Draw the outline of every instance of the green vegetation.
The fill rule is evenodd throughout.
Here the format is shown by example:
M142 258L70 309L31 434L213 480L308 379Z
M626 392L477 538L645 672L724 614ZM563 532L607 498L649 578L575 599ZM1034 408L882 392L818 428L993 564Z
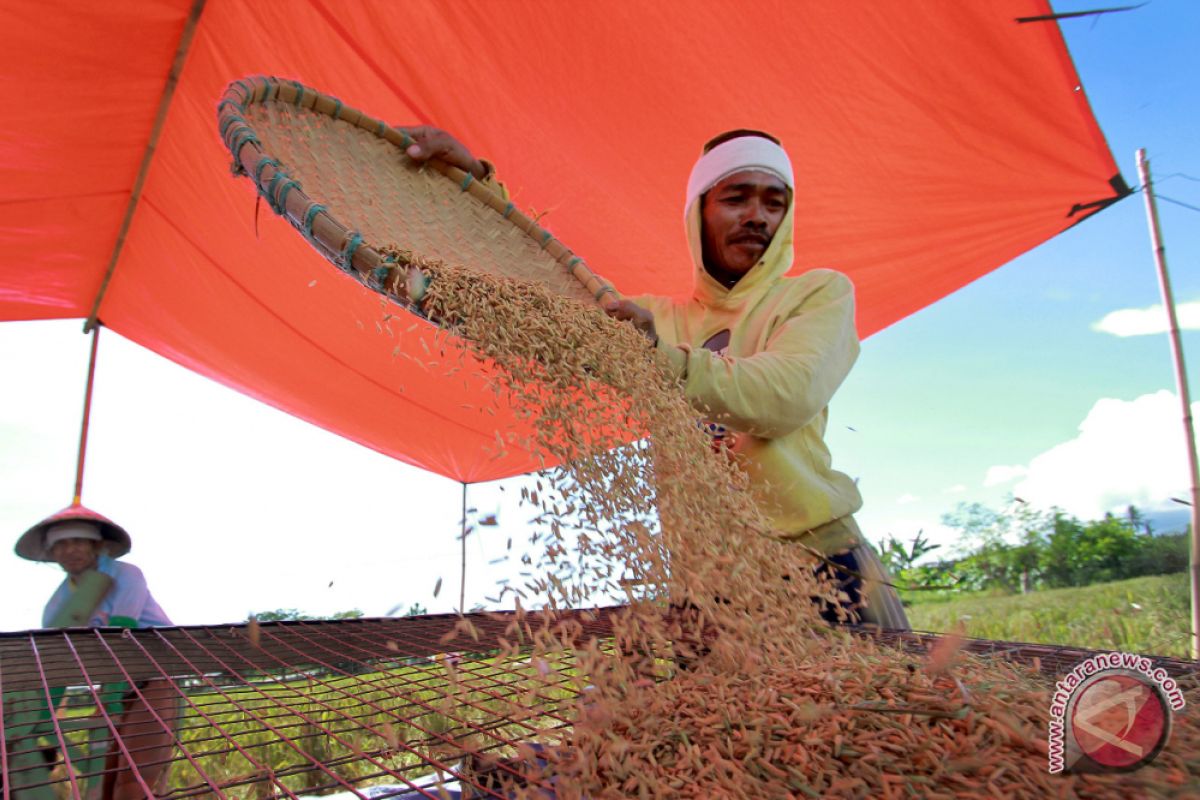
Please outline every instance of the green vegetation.
M398 749L398 742L423 741L431 756L438 743L415 726L436 730L448 728L433 704L440 702L444 676L433 669L401 668L394 672L252 685L231 686L223 692L192 694L180 728L180 739L204 773L231 797L256 797L260 793L254 782L265 778L247 757L270 766L279 782L293 793L311 790L336 780L322 770L310 771L315 760L343 781L354 782L380 771L380 764L395 770L419 763L416 756ZM171 786L175 789L205 784L194 766L183 760L172 765ZM399 722L397 718L412 720L412 725ZM422 681L434 684L423 690Z
M280 608L268 611L254 612L248 616L259 622L286 621L293 621L297 620L310 621L352 619L358 619L364 617L364 612L358 608L335 613L330 616L321 616L313 615L295 608ZM429 614L428 609L419 603L412 603L402 616L408 617ZM386 616L394 616L404 605L400 604L388 611ZM471 611L483 610L481 607Z
M419 767L422 774L430 763L453 764L466 753L494 747L498 741L536 738L545 713L553 713L574 694L569 665L560 663L544 678L525 659L500 657L481 660L465 659L455 668L442 659L406 659L380 671L350 676L329 675L272 682L231 684L219 691L190 692L179 737L197 763L179 760L172 767L169 786L178 790L207 785L196 766L230 798L249 800L262 796L267 774L258 770L252 761L269 765L276 784L298 794L342 781L361 788L379 781L394 782L383 768L398 771ZM517 719L516 709L528 706L532 719Z
M1109 514L1100 520L1082 521L1057 509L1038 511L1017 500L1000 512L979 504L960 504L954 512L943 517L943 523L960 532L957 558L918 564L927 554L941 547L927 542L920 532L909 546L891 536L879 544L881 558L899 584L981 591L1026 592L1036 589L1080 586L1143 576L1171 574L1185 570L1188 564L1188 536L1184 533L1155 535L1148 521L1136 507L1130 506L1122 517Z
M1024 594L1005 594L999 591L977 592L905 593L910 621L915 629L942 632L953 630L961 619L969 636L999 640L1034 642L1188 657L1189 605L1186 572L1171 575L1144 577L1082 587L1040 590Z
M890 536L879 544L880 557L895 579L914 629L940 632L953 631L962 620L968 635L981 638L1079 646L1181 656L1188 656L1190 616L1186 574L1188 563L1188 534L1156 535L1145 515L1131 505L1122 516L1109 514L1100 520L1082 521L1057 509L1039 511L1014 498L1002 512L977 504L961 504L942 521L960 534L955 557L932 562L928 556L941 548L919 534L908 544Z
M172 792L187 793L214 789L232 800L252 800L277 794L323 792L329 788L396 782L387 771L428 774L431 764L453 765L469 753L487 750L500 755L511 754L504 743L553 739L553 729L572 713L579 680L570 658L534 663L518 655L495 653L477 659L466 655L386 659L370 665L375 669L354 675L327 672L209 676L202 687L185 680L186 697L176 734L185 749L178 751L166 779ZM94 717L93 694L77 687L67 690L67 717L84 724ZM88 730L70 725L71 764L84 769L89 755ZM44 716L44 701L32 692L19 709L32 722ZM21 697L5 695L7 713ZM60 764L52 779L66 781L66 772ZM42 733L42 746L53 745L52 735Z
M338 612L329 617L322 617L311 615L294 608L280 608L274 610L251 613L250 617L260 622L285 621L303 620L314 621L325 619L356 619L364 616L363 612L357 608L348 611Z

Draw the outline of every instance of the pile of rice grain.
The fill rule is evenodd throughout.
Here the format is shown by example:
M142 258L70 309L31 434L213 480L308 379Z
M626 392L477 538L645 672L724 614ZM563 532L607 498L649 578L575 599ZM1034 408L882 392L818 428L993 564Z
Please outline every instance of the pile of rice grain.
M1045 681L1024 668L956 653L951 643L926 663L824 624L812 598L834 599L834 589L813 577L811 559L778 540L756 506L734 461L713 452L692 408L636 329L533 285L439 264L420 264L432 279L423 310L466 343L471 355L492 364L493 388L532 424L528 442L500 435L502 446L524 446L561 464L527 498L539 508L540 553L528 582L508 588L523 599L519 607L583 608L601 605L622 592L629 607L614 622L615 647L547 635L536 638L531 656L549 665L573 656L577 686L586 698L569 733L546 731L538 763L527 757L524 768L534 787L505 786L511 796L545 798L535 784L552 785L559 798L690 797L1042 797L1048 795L1110 797L1200 794L1200 752L1194 725L1176 724L1172 742L1153 764L1129 775L1055 776L1047 773L1046 738L1050 693ZM513 714L527 717L533 696L513 699Z

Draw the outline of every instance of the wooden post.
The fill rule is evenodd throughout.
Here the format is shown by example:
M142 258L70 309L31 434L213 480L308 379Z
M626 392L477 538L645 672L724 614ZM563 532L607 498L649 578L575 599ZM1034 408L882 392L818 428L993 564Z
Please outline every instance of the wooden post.
M1169 279L1157 210L1145 148L1137 150L1137 165L1145 199L1149 227L1161 292L1169 323L1169 336L1179 396L1182 404L1184 425L1191 480L1190 501L1191 516L1190 531L1190 558L1189 562L1191 613L1191 658L1200 660L1200 530L1200 469L1198 465L1190 396L1174 299Z
M460 603L459 608L460 615L466 614L465 603L465 585L467 550L466 540L467 536L467 483L463 481L462 489L461 520L460 518L461 530L460 537L461 547Z
M93 391L99 331L102 326L98 323L91 328L92 338L86 383L83 414L77 461L77 471L72 504L81 504L81 498L86 450L89 429L90 413Z
M189 15L185 22L167 78L159 100L149 139L144 149L139 167L106 270L84 325L84 332L90 332L98 323L101 304L121 255L151 167L158 144L164 129L171 102L188 55L206 0L193 0Z

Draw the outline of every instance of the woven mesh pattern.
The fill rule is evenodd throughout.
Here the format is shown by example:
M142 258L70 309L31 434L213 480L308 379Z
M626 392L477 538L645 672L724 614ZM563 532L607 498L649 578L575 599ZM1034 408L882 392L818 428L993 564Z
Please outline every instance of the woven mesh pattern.
M0 635L1 750L5 757L0 783L20 800L82 796L121 774L149 797L298 798L340 790L365 799L367 787L383 783L398 798L504 797L487 790L475 767L496 756L514 755L518 742L540 741L572 724L578 687L569 653L540 671L526 656L501 644L513 617L502 615L470 615L482 639L454 635L459 616L148 629L129 632L79 629ZM571 616L582 639L607 636L609 610ZM127 716L142 698L154 711L139 721ZM124 752L133 756L134 769L121 766Z
M0 634L0 784L18 799L78 796L120 774L162 797L297 798L337 791L367 799L369 786L388 785L400 800L511 796L491 788L513 765L495 758L518 754L521 744L549 742L572 724L579 710L580 675L569 652L551 662L532 662L524 648L514 648L516 616L506 612L468 615L480 640L458 631L457 614L411 618L265 623L260 626L224 625L132 630L78 629ZM1038 666L1049 684L1096 651L1069 647L966 639L962 647L971 652ZM611 619L620 607L558 614L558 623L578 626L578 642L597 639L606 650L612 643ZM858 632L906 653L922 654L938 644L938 635L865 630ZM1174 679L1191 687L1197 678L1195 661L1153 657ZM140 722L129 717L135 694L155 710ZM135 767L122 769L120 753L133 755ZM534 616L519 627L541 628Z
M261 142L262 151L281 162L284 170L302 186L306 195L324 206L335 220L362 233L365 244L378 248L392 244L422 257L505 276L542 283L560 295L591 304L594 299L581 284L540 247L539 243L496 211L475 198L436 170L418 167L399 148L371 132L319 112L289 103L269 101L249 104L243 115Z

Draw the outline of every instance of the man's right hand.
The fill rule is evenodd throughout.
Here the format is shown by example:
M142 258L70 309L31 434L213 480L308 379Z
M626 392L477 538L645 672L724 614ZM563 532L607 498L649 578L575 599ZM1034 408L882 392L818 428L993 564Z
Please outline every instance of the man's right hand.
M415 141L406 148L407 155L415 161L422 162L435 157L469 172L478 180L487 177L487 169L484 164L473 156L468 149L447 132L432 126L398 127Z
M653 345L657 345L658 340L653 313L630 300L623 299L618 302L605 308L605 312L611 317L620 321L628 321L649 340Z

